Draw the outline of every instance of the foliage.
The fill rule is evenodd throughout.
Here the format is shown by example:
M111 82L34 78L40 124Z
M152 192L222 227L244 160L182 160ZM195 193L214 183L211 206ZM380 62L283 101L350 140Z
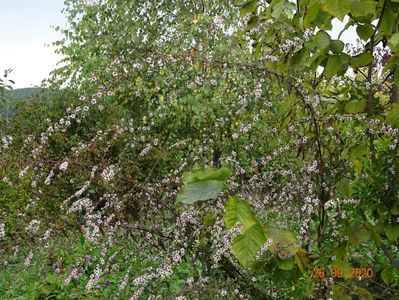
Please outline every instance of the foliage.
M66 0L64 12L69 23L67 28L59 29L65 38L55 43L64 58L64 66L54 71L48 92L50 101L27 105L1 129L0 189L0 238L2 265L5 276L0 285L12 297L66 297L140 299L174 298L317 299L395 299L399 289L399 264L398 63L397 2L388 0L372 1L294 1L278 0L163 2L111 0L86 1ZM354 25L360 39L357 45L346 45L329 34L334 19L344 20L347 28ZM18 270L22 275L11 285L9 277ZM48 265L54 262L63 265L55 271ZM20 256L14 253L17 245L23 249Z

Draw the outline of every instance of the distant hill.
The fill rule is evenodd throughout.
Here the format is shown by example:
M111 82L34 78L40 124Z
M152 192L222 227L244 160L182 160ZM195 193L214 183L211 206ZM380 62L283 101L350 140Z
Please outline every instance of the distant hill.
M43 88L19 88L21 89L9 90L4 91L4 95L5 101L0 101L0 119L9 119L13 117L17 112L17 105L16 107L17 102L24 101L41 100L46 99L47 89Z
M43 95L47 90L48 89L40 88L19 88L21 89L9 90L5 91L5 96L7 99L14 100L20 100L25 101L30 100L43 99Z

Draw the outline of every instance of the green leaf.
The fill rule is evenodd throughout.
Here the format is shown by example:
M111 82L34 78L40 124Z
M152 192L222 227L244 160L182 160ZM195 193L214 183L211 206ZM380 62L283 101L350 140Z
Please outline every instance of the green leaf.
M367 145L368 144L363 143L359 143L350 148L350 157L353 158L358 158L362 156L367 153L368 149L369 149Z
M198 182L190 183L184 186L180 191L177 197L177 202L181 202L186 204L190 204L194 203L198 201L202 201L210 199L214 199L222 192L223 188L223 182L218 180L210 180L206 181L202 181Z
M244 231L253 225L257 222L257 221L251 210L250 205L246 201L242 200L237 197L230 197L225 206L225 212L224 220L228 229L233 228L238 221L243 225Z
M397 16L396 10L393 8L388 8L387 10L386 8L384 15L383 15L380 27L383 34L389 37L391 35L395 25Z
M337 183L336 188L337 191L340 196L342 197L349 198L347 199L351 198L352 192L352 188L350 183L347 179L343 179Z
M331 40L330 45L330 49L333 53L338 54L342 53L342 52L344 48L344 43L340 40Z
M318 0L310 0L310 1L307 6L305 18L304 16L304 25L305 27L309 27L310 25L316 18L320 9L320 1Z
M290 270L294 268L294 265L295 261L293 257L291 257L288 259L282 261L284 262L280 263L279 268L283 270Z
M301 260L297 254L295 254L294 259L295 257L295 261L298 267L301 271L302 273L305 272L305 269L303 264Z
M242 266L246 268L250 266L251 262L253 262L255 258L257 253L265 242L266 238L262 227L260 224L256 223L235 238L234 239L231 246L233 253Z
M372 294L369 291L362 287L356 286L353 289L354 294L357 296L357 299L368 300L373 300L374 298Z
M397 203L396 202L390 211L391 214L395 216L398 215L399 215L399 204Z
M351 3L351 7L350 11L353 17L359 17L369 15L374 15L376 11L376 2L372 0L365 0L361 1L354 1Z
M301 249L300 244L296 237L294 233L290 231L275 228L266 230L266 235L272 239L272 243L269 248L270 251L278 256L283 259L286 259L293 256Z
M367 104L366 100L353 100L351 101L350 101L345 104L345 108L344 108L346 113L351 113L353 114L360 113L364 112L367 106Z
M203 223L206 226L212 226L215 222L216 219L214 215L213 214L209 212L210 213L208 213L204 216Z
M332 249L332 252L338 261L344 261L348 253L348 245L345 241L344 243Z
M310 49L311 50L315 50L322 51L328 48L330 44L331 37L329 35L326 31L319 31L307 42L306 43L306 47Z
M395 84L399 87L399 69L397 66L395 69L394 76L394 80Z
M329 57L326 66L324 70L324 74L327 79L331 78L335 75L344 75L348 67L348 64L349 56L345 54L341 54L343 55L334 55Z
M385 268L384 269L381 273L381 277L385 284L389 285L392 281L393 283L394 277L392 275L393 271L393 267L391 266L389 266Z
M387 123L391 125L399 128L399 104L397 103L395 104L393 104L390 109L387 113Z
M271 4L272 10L272 14L271 12L272 17L277 18L275 19L279 18L284 8L286 0L273 0L273 2Z
M223 167L218 169L212 168L201 168L195 169L189 172L185 172L182 177L182 180L184 184L195 183L195 182L211 180L225 181L227 179L231 176L231 172L227 167Z
M370 238L370 235L367 229L361 224L355 224L351 229L348 236L349 236L349 242L354 245L358 245L366 241Z
M351 65L353 68L357 68L368 65L373 61L373 56L368 52L364 52L360 54L351 58Z
M340 286L336 285L332 285L331 287L333 294L333 299L336 300L352 300L352 298L350 294L347 290Z
M250 13L254 12L257 8L257 1L252 0L247 2L240 8L240 16L241 18Z
M343 260L339 259L336 260L332 262L332 267L334 267L343 271L344 277L348 277L350 276L351 268L353 268L353 266L349 263Z
M370 24L367 24L363 25L359 25L356 27L356 31L359 37L365 41L367 41L372 35L374 31L374 29L372 25Z
M388 41L388 44L392 51L398 51L399 49L399 33L395 33L395 35L394 33Z
M385 230L386 235L391 242L396 242L399 236L399 225L397 224L389 224Z
M258 21L258 17L256 16L252 16L249 20L247 24L247 28L248 30L253 28L257 26L259 22Z
M321 9L326 12L336 17L342 21L345 15L346 15L350 12L351 8L352 1L350 0L323 0L321 3Z

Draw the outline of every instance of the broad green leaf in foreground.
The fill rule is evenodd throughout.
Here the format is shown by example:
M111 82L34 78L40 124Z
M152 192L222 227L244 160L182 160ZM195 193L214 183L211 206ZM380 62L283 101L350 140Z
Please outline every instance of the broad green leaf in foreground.
M209 181L196 182L185 185L181 190L177 198L177 201L187 204L191 204L198 201L202 201L210 199L215 199L223 189L223 182L216 180L207 180Z
M326 78L330 78L334 76L335 75L344 75L348 67L349 56L345 54L341 54L339 55L334 55L329 57L324 71L324 74Z
M336 17L342 21L345 15L349 13L351 9L351 0L323 0L321 3L321 9L326 12Z
M294 233L290 231L275 228L267 230L266 234L271 236L270 237L273 241L269 248L271 252L278 255L281 259L286 259L295 255L300 249L300 244Z
M260 224L256 223L250 227L241 234L236 237L233 241L231 246L234 254L237 259L241 264L245 268L249 267L256 257L257 252L261 249L262 245L265 243L266 239L263 228Z
M226 213L224 217L225 222L228 229L233 228L236 223L239 222L243 225L244 229L246 229L255 224L256 220L251 210L250 205L246 201L242 200L237 197L230 197L225 206Z
M205 168L195 169L189 172L184 173L182 178L183 184L187 184L199 181L214 180L224 181L230 177L231 173L231 172L227 167L223 167L219 169L213 168Z
M355 68L360 68L358 67L366 66L372 62L373 61L373 57L370 53L366 52L365 52L361 54L353 57L351 59L351 66Z
M207 168L195 169L189 172L184 173L182 180L184 185L179 192L177 198L177 202L189 204L210 199L215 199L222 192L224 184L227 179L231 174L230 169L223 167L219 169L211 168Z

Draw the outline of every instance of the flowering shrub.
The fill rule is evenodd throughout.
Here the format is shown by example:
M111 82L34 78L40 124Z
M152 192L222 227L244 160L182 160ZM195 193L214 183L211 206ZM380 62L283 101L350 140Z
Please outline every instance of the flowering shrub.
M70 25L62 31L65 39L55 43L65 57L64 66L54 71L50 89L53 100L38 107L27 106L12 121L2 125L0 151L0 239L2 264L5 274L11 274L14 265L28 273L26 278L37 283L28 289L5 289L11 282L6 275L0 285L7 298L19 297L23 293L32 297L150 299L173 297L177 299L240 299L371 298L375 296L394 297L399 288L398 255L399 222L398 155L398 105L395 101L398 39L388 20L398 5L389 1L365 1L362 11L354 1L344 14L328 1L303 1L295 5L288 1L241 1L236 6L227 1L202 1L187 3L176 1L87 1L66 0L64 11ZM326 31L334 17L341 19L348 14L363 41L354 48L332 39ZM373 275L360 281L348 280L352 269L372 269ZM377 48L378 39L388 43L389 48Z

